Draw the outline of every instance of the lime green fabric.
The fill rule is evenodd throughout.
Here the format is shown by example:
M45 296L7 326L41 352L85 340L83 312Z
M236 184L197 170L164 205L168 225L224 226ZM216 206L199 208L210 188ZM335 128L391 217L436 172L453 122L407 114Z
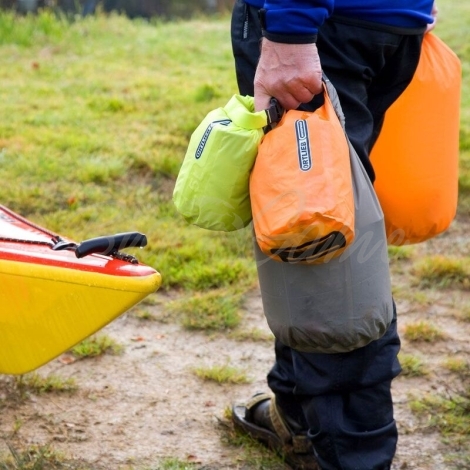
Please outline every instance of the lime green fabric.
M176 183L173 194L173 200L177 210L188 222L208 230L225 231L232 231L240 229L248 225L252 219L249 192L249 176L255 161L259 144L264 134L263 129L267 124L266 111L254 112L254 98L249 96L234 95L224 107L210 111L192 135Z

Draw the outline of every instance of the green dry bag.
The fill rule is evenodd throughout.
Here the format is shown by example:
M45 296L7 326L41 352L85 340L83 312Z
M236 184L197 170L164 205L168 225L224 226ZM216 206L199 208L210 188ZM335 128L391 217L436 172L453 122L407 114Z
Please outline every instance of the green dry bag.
M208 230L231 231L241 229L249 224L252 218L249 191L249 176L255 161L259 144L264 134L263 130L270 122L269 111L254 112L254 99L250 96L234 95L225 106L211 111L192 134L187 151L177 178L173 194L173 200L177 210L188 222Z

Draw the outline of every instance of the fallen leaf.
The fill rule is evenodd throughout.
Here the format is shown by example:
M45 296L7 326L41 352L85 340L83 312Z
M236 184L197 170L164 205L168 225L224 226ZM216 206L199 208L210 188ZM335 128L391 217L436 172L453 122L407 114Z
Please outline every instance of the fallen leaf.
M141 336L135 336L131 338L132 341L136 341L137 342L141 341L145 341L145 338Z
M76 360L77 359L72 356L66 355L67 356L62 356L59 358L59 362L60 362L67 365L75 362Z

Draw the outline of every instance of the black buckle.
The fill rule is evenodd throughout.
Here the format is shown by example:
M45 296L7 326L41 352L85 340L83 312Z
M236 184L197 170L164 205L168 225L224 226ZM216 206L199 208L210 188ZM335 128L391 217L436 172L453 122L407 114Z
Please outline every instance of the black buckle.
M265 133L269 132L274 126L276 124L280 121L283 115L284 110L277 100L275 98L271 98L269 108L265 110L267 117L267 121L268 123L264 130Z

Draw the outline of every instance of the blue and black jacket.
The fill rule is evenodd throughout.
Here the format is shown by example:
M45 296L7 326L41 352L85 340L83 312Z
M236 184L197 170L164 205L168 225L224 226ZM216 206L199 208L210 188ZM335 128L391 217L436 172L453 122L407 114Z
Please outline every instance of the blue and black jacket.
M328 17L333 17L342 21L365 26L373 24L384 29L404 34L416 34L424 31L427 25L433 21L431 14L433 0L265 0L246 0L246 3L261 9L262 21L264 29L264 34L267 38L277 42L305 43L315 42L318 29Z

